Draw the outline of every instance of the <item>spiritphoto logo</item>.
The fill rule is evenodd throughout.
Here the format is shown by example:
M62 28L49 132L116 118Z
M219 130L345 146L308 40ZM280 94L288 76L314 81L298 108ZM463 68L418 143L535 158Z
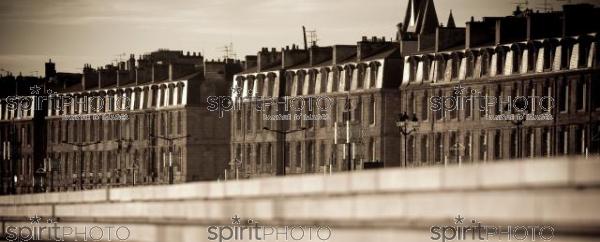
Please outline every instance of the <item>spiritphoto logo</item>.
M431 110L435 112L444 111L455 111L471 109L487 113L484 117L487 120L551 120L553 116L549 113L555 106L555 99L550 96L537 96L533 95L529 96L494 96L484 95L479 91L472 88L470 92L466 92L463 86L459 85L454 87L453 95L449 96L433 96L428 99L431 106ZM492 108L500 109L502 113L497 115L489 114ZM532 112L534 110L541 110L541 114L537 115Z
M224 117L224 113L227 112L243 110L244 103L253 103L254 110L261 112L269 110L274 112L281 111L307 111L315 114L309 114L294 116L289 116L278 114L263 116L264 120L281 120L285 119L289 120L293 119L316 120L328 119L327 115L320 113L330 110L335 103L335 99L328 96L290 96L274 97L260 96L262 97L253 96L251 92L246 96L242 96L240 88L233 88L231 92L233 96L211 96L207 97L207 101L208 105L207 109L212 112L219 112L219 118Z
M37 215L29 217L30 224L19 226L14 226L8 225L4 227L5 240L11 242L40 241L125 241L129 239L131 233L127 227L123 226L73 226L59 225L58 220L60 219L53 217L44 218Z
M221 242L226 241L245 241L249 240L266 241L300 241L326 241L330 239L332 235L332 230L327 226L308 226L294 225L274 226L260 225L258 221L251 219L244 220L237 215L235 215L231 218L232 222L231 225L211 226L207 227L208 237L208 241L217 241Z
M475 219L471 219L471 223L465 222L465 218L459 214L457 217L453 218L454 225L435 225L430 227L431 236L430 239L434 241L471 241L475 240L484 241L549 241L553 239L555 231L553 227L548 225L485 225Z
M106 108L116 111L126 111L130 109L132 100L124 95L91 96L86 96L60 95L50 89L46 90L46 95L41 95L41 87L35 85L30 88L30 95L26 96L9 96L5 98L8 111L15 111L19 110L26 111L32 110L36 111L43 110L44 106L48 103L48 109L52 109L59 112L81 106L83 112L95 112L103 110Z

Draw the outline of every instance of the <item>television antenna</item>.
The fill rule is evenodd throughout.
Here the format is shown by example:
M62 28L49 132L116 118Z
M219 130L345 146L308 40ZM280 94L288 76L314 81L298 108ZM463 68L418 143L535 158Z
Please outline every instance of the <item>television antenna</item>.
M318 39L317 35L317 31L315 30L308 30L307 32L309 36L310 44L310 46L317 46L317 43L319 39Z
M541 9L545 12L549 12L553 11L553 8L551 3L548 3L548 0L544 0L543 3L544 4L539 5ZM571 1L569 0L557 0L560 1Z
M529 0L525 0L521 1L513 2L512 4L517 6L517 7L521 8L525 7L523 8L527 9L529 5Z
M572 0L555 0L558 2L566 2L568 4L572 4Z
M234 46L232 42L230 42L230 43L221 47L221 49L223 53L223 58L224 60L231 59L235 59L237 58L236 54L234 50Z

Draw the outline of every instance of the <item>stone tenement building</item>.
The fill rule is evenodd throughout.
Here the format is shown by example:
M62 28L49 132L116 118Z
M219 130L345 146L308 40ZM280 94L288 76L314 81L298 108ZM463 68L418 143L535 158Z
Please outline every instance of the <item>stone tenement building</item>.
M19 75L15 77L9 74L8 76L0 76L0 96L2 100L0 104L0 150L2 154L0 161L0 194L5 194L15 190L13 185L17 182L32 184L35 160L43 160L44 153L43 144L43 139L37 139L34 137L43 137L44 133L44 111L30 109L26 110L20 109L8 109L8 104L5 98L9 96L19 96L28 98L32 97L29 87L35 85L42 85L43 81L39 78ZM33 191L33 186L20 189L20 191L26 192Z
M132 55L129 60L93 70L89 65L84 66L82 77L76 82L64 80L54 74L54 63L47 63L46 91L51 92L42 115L42 123L35 128L43 130L34 140L39 140L42 153L31 159L21 156L16 162L24 167L17 170L18 181L16 185L17 192L28 192L36 187L61 191L80 189L82 181L84 189L108 186L143 184L160 184L217 179L229 162L229 127L222 123L229 123L229 116L218 117L217 113L207 111L207 97L215 95L227 96L233 74L241 71L241 63L230 59L222 61L205 61L200 54L178 51L161 50L142 56L136 61ZM12 120L21 120L12 116L2 116L4 127L9 127ZM83 154L83 167L79 161Z
M232 121L231 172L243 177L349 170L376 163L385 166L416 166L545 156L600 153L600 137L598 109L600 88L598 48L600 27L598 23L588 21L600 17L600 9L588 4L564 5L564 11L543 13L517 9L511 17L484 17L482 21L470 20L465 27L457 27L451 12L446 26L440 25L433 0L412 0L408 4L404 22L398 25L397 40L393 42L377 39L364 39L354 46L311 47L307 49L287 48L277 51L263 48L256 56L247 56L245 71L235 76L233 99L244 104L235 107ZM299 111L285 109L285 98L329 96L335 100L333 108L327 111L303 109ZM508 96L537 96L535 105L527 105L530 120L492 120L494 115L516 113L507 108L521 102L509 102ZM415 132L404 138L396 124L397 116L404 112L417 119ZM448 105L440 110L434 108L435 100L469 100L454 110ZM329 114L328 120L295 120L294 113L311 114ZM278 121L269 120L269 114L281 114ZM271 130L292 132L285 136ZM349 117L350 122L348 136L345 122ZM543 110L553 104L548 114ZM479 105L487 108L480 112Z
M294 46L280 50L263 48L256 56L246 56L246 70L235 76L233 95L235 101L243 103L232 113L232 142L231 147L232 173L236 171L243 177L280 174L284 172L282 164L285 155L285 173L290 174L347 170L351 167L358 167L363 162L385 161L392 165L397 162L398 150L385 148L398 146L398 138L393 125L398 98L398 86L401 79L401 60L397 42L374 37L370 40L365 37L355 45L337 45L329 47L312 46L308 49L300 49ZM286 135L284 143L284 136L266 129L285 131L306 129ZM351 129L350 139L348 143L345 126L348 116ZM272 120L269 116L283 114L283 120ZM316 116L326 114L327 118L311 118L310 115ZM304 100L305 108L298 108L302 104L299 100ZM292 117L300 115L308 116L298 119ZM347 156L352 157L352 162L348 162ZM287 97L288 111L284 97ZM352 114L344 115L347 110ZM339 139L332 138L337 134Z
M599 153L600 147L600 51L600 23L593 19L600 19L600 9L589 4L565 5L563 11L543 13L517 9L511 17L486 17L481 21L470 20L464 28L456 27L451 13L446 27L439 26L432 1L412 1L408 4L419 5L424 8L409 8L404 25L400 25L399 36L404 60L402 82L400 89L401 100L399 104L402 112L415 115L419 121L416 133L407 137L406 161L408 165L426 165L465 162L482 162L504 159ZM524 114L551 117L546 120L526 120L522 122L492 119L503 114L518 114L517 102L526 104ZM440 102L436 97L450 97L449 101ZM399 160L405 160L404 153Z

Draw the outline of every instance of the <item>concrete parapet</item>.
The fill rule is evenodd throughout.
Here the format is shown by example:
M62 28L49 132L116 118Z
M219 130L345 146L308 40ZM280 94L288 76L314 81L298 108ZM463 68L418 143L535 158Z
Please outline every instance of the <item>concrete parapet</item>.
M552 225L556 230L574 237L574 241L589 241L587 235L598 233L600 226L600 175L600 158L561 157L551 159L464 165L460 166L373 170L348 173L308 175L221 182L205 182L174 185L103 189L80 192L50 193L0 197L0 218L4 225L23 222L25 218L35 215L60 218L62 223L99 224L115 224L131 226L140 241L166 241L154 232L163 230L184 231L193 230L200 234L194 238L206 238L206 227L213 225L230 224L233 216L259 221L264 225L327 225L339 233L333 241L356 241L368 231L384 231L391 229L407 233L392 233L407 239L410 234L426 237L414 241L427 241L428 228L436 224L453 224L452 219L458 215L464 216L469 224L472 219L488 224L511 225ZM193 237L176 239L168 241L187 241ZM151 233L140 233L145 230L155 231ZM356 239L349 235L356 233Z

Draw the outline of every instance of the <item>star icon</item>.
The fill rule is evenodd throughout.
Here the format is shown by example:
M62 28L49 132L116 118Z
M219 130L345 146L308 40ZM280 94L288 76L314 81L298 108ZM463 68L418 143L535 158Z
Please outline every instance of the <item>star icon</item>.
M34 216L29 218L29 220L30 220L32 224L39 224L42 218L40 217L37 214L35 215Z
M241 224L241 218L236 215L235 216L231 218L232 222L232 224Z
M240 95L242 92L243 88L239 87L232 87L231 90L232 90L232 94L234 94L234 96L240 96Z
M460 224L458 223L462 224L464 221L464 217L461 217L460 213L459 215L456 215L458 216L454 218L455 222L455 224Z
M464 92L465 88L460 84L457 86L456 86L453 88L454 90L455 95L460 95Z
M42 88L37 85L33 85L35 86L30 87L31 94L34 95L39 95L40 91Z

